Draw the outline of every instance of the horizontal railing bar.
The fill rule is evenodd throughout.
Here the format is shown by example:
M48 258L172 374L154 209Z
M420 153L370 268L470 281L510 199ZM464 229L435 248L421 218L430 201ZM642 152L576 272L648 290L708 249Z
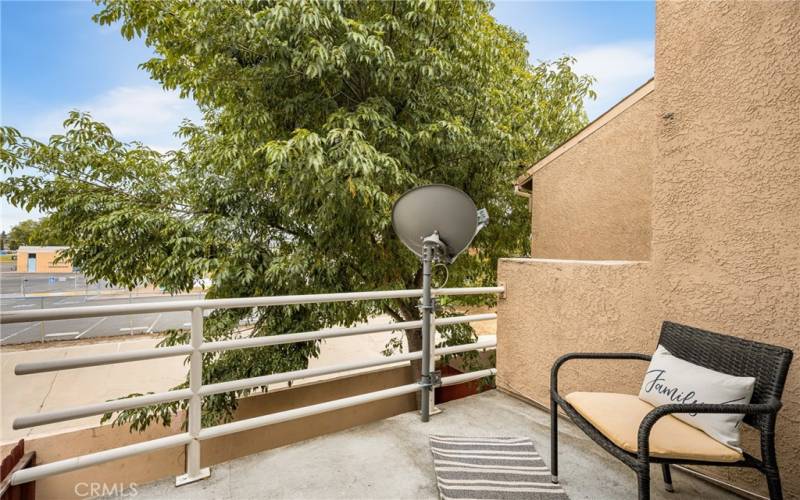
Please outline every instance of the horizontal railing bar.
M171 357L191 354L192 350L191 346L185 345L136 350L132 351L75 358L71 359L55 360L19 364L15 366L15 375L23 375L103 365Z
M181 389L183 390L172 391L110 401L33 415L20 417L14 420L12 426L15 430L82 418L112 412L116 412L158 404L188 399L193 395L190 389Z
M259 387L296 380L346 371L384 365L399 362L408 361L421 358L421 351L371 360L366 362L335 365L328 367L290 371L263 376L205 385L200 388L200 395L204 396Z
M465 352L473 350L477 350L491 348L496 346L496 337L492 336L492 339L480 340L474 343L458 345L435 349L434 353L436 356L440 356Z
M204 396L247 389L296 380L337 373L414 360L421 358L421 351L364 361L310 369L292 371L251 378L205 385L200 389L200 395ZM496 345L496 340L489 340L479 342L437 349L434 354L439 355L451 354L492 347Z
M158 404L189 399L192 394L190 388L128 398L20 417L14 420L12 426L15 430L39 426L113 412L121 411ZM199 395L203 396L252 388L318 376L409 361L421 358L421 351L353 363L336 365L312 369L299 370L202 386ZM438 356L494 347L497 342L493 339L437 349L434 354Z
M207 428L201 430L198 439L205 440L327 412L412 393L419 391L419 384L413 383L405 385L350 397L280 412ZM13 473L11 480L12 486L37 480L49 476L72 471L167 448L189 444L193 440L189 432L175 435L62 460L25 469ZM495 368L442 378L442 386L448 386L496 374Z
M421 321L393 323L327 330L259 337L251 337L201 344L200 352L209 352L237 348L247 348L353 335L399 330L421 326ZM45 361L15 365L15 375L23 375L119 363L186 355L192 352L191 346L182 345L162 348L147 349L77 358ZM436 318L435 323L438 326L495 319L496 313Z
M442 378L442 386L444 387L474 380L494 375L496 374L496 368L491 368L489 369L481 370Z
M69 472L79 469L162 449L185 445L191 441L191 436L187 433L174 435L85 455L23 469L13 473L11 481L12 485L17 485L37 480L49 476Z
M254 429L266 426L319 414L412 393L419 391L420 387L418 382L397 387L349 397L261 416L202 429L199 435L199 440L205 440ZM496 369L489 369L442 378L442 386L452 385L485 377L495 373Z
M357 327L345 327L305 332L256 337L250 337L205 343L200 347L201 352L209 352L232 349L248 348L308 341L364 334L421 328L422 320L368 325ZM440 326L471 322L485 321L494 319L498 316L494 313L436 318L435 325Z
M414 383L405 385L312 405L270 414L202 429L199 436L199 440L205 440L275 424L327 412L417 392L421 389L418 383Z
M421 297L422 289L402 290L297 295L191 300L183 301L169 301L128 304L56 308L31 311L7 312L0 316L0 324L6 324L53 320L73 319L97 316L109 316L186 311L199 307L205 310L216 309L241 308L353 301L366 300L378 300ZM498 286L494 287L480 287L446 288L431 290L434 296L453 296L503 293L505 287Z

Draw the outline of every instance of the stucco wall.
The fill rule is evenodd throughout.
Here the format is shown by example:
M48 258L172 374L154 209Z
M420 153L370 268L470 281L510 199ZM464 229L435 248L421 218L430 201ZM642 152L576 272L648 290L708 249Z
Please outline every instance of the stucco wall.
M800 2L661 2L657 8L656 66L658 130L658 160L654 169L653 264L662 316L713 330L790 347L800 356L800 131ZM778 427L779 458L786 491L800 497L800 360L796 359L790 372ZM733 481L764 491L764 481L753 474L717 470Z
M498 279L506 284L506 298L498 302L498 318L496 360L498 371L496 381L499 388L522 395L545 405L549 405L549 382L551 365L563 353L578 351L611 352L650 352L656 349L657 324L651 311L652 299L649 295L649 264L644 262L600 261L565 261L542 259L501 259ZM647 365L639 362L613 363L602 360L565 364L560 376L559 390L569 392L580 389L616 392L637 390Z
M34 252L36 255L36 273L67 273L72 272L73 268L69 260L63 261L56 263L54 262L58 256L58 252ZM17 272L28 272L28 252L20 251L17 254L17 260L16 262Z
M499 305L497 362L499 387L548 404L549 367L558 355L572 351L626 350L652 352L661 321L669 319L711 330L788 347L800 355L800 119L800 2L722 2L659 2L657 6L655 91L651 94L656 147L652 167L652 237L649 262L608 264L530 259L500 261L499 275L509 289ZM800 498L800 359L796 359L789 373L778 423L777 444L785 497ZM642 377L635 368L583 367L565 369L563 389L581 388L635 392ZM707 468L702 471L760 494L767 494L763 476L743 469ZM744 448L760 457L755 433L745 431ZM587 156L600 155L609 141L598 141ZM577 247L548 257L571 258L581 250ZM590 210L595 198L572 200ZM534 236L539 221L534 213Z
M532 256L538 258L643 260L649 258L650 229L651 170L655 153L655 105L651 92L539 170L533 174L531 203L533 231L532 236Z

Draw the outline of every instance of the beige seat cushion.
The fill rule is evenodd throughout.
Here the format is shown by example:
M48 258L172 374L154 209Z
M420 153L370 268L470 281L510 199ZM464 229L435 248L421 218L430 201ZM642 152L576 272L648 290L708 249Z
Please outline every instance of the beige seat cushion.
M641 420L655 407L641 400L636 395L592 392L575 392L566 396L565 400L571 404L580 414L616 445L629 452L636 453L638 449L638 431ZM664 458L677 458L703 461L736 462L744 458L741 453L722 444L701 431L668 414L658 420L650 432L650 456Z

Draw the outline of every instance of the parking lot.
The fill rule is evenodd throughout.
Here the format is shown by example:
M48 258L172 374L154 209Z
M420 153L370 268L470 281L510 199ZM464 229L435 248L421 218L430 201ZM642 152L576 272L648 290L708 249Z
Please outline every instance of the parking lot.
M22 296L39 293L70 293L81 292L89 294L123 289L111 287L107 282L88 283L84 275L77 273L20 273L4 270L0 274L0 296L4 297L15 296Z
M109 286L107 282L89 283L81 273L20 273L7 271L0 273L0 313L17 312L48 308L91 306L99 305L188 300L200 298L204 295L200 293L175 296L163 295L151 288L129 291ZM129 315L0 325L0 345L67 340L161 332L166 330L189 327L190 312L169 312L163 313Z
M61 340L72 340L95 337L102 337L160 332L169 329L188 328L191 314L187 312L174 312L74 319L0 325L0 345ZM0 299L0 308L3 312L10 311L16 312L46 308L93 306L99 305L170 301L182 301L202 298L202 293L177 296L112 296L104 295L6 298Z

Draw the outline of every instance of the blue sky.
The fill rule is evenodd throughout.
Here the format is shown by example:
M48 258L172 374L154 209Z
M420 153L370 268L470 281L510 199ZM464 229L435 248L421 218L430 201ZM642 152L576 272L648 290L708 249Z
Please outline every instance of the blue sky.
M118 137L124 140L139 140L159 150L174 148L179 144L172 134L182 119L200 120L193 102L179 99L175 93L165 92L136 66L152 55L141 40L127 41L120 36L117 27L101 27L90 20L99 7L90 2L28 2L2 1L0 5L1 53L0 121L38 139L44 139L57 132L68 111L75 108L89 112L109 125ZM586 103L590 118L594 118L653 75L654 2L553 2L497 1L493 14L501 22L527 35L532 61L550 60L565 54L577 57L576 71L596 76L598 100ZM2 200L0 204L0 229L7 230L22 219L39 217L36 213L28 214Z

